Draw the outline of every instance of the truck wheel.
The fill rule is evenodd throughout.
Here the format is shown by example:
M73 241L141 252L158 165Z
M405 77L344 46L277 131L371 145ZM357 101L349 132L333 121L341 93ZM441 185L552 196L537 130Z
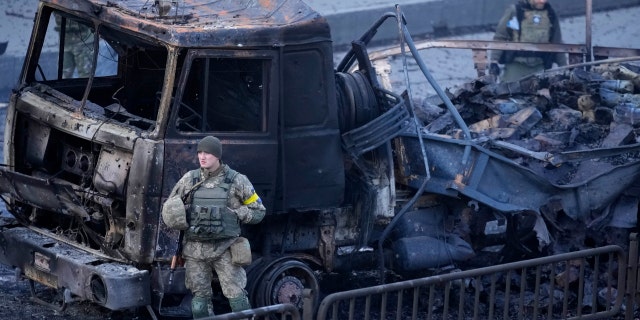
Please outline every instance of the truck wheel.
M289 303L297 307L302 313L303 305L303 295L304 289L308 289L312 290L312 295L313 309L317 306L318 301L319 285L318 280L312 269L304 263L298 260L288 259L283 259L267 266L256 279L254 283L253 288L249 293L253 295L252 300L257 306L264 306Z

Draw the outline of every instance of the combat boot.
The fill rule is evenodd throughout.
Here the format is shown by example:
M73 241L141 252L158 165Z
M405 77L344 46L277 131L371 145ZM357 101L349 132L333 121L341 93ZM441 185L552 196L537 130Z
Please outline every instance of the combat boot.
M204 297L193 297L191 304L192 310L192 314L194 319L209 317L214 315L213 310L213 305L210 297L206 296Z
M229 302L232 312L236 312L251 309L251 306L247 296L245 295L241 295L241 296L234 298L228 298Z

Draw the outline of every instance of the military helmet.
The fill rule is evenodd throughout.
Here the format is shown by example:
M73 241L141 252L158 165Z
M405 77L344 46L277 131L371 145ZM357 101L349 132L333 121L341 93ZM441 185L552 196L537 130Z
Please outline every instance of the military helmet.
M168 199L165 202L162 209L162 217L165 224L169 227L173 229L182 230L186 230L189 226L187 221L185 208L183 202L180 197L175 196Z

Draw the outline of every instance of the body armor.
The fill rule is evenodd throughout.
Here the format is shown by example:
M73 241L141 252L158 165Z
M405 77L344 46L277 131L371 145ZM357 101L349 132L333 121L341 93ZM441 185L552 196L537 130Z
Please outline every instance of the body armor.
M523 12L523 16L520 22L520 30L516 34L515 40L520 42L543 43L549 43L551 23L547 10L528 10ZM513 60L529 66L544 65L544 56L547 53L522 52L518 52Z
M528 10L523 12L523 16L520 22L520 31L516 40L520 42L545 43L549 42L551 35L551 21L547 10Z
M506 40L518 42L545 43L552 43L561 42L559 33L556 35L557 21L557 16L554 10L547 4L544 9L538 10L532 8L526 1L522 1L509 8L505 13L504 19L509 15L510 20L506 23L504 36L501 40ZM554 61L561 65L567 64L553 52L536 52L507 50L505 51L495 51L491 58L502 64L508 64L515 61L522 65L535 70L551 68ZM554 41L554 35L559 38ZM529 74L532 70L527 71Z
M190 226L186 233L187 240L194 241L205 241L235 237L239 236L241 231L240 224L237 215L227 207L229 191L234 178L237 173L233 170L229 169L226 173L223 181L217 186L213 188L206 188L200 187L193 192L190 210L189 224ZM199 179L199 170L195 170L191 174Z

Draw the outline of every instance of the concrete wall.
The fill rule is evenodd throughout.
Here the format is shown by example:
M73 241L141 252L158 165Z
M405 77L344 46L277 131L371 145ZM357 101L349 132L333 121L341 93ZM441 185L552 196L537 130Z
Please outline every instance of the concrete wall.
M422 3L409 3L400 7L407 21L407 26L412 35L424 35L433 34L435 29L459 32L462 28L467 30L486 28L494 28L507 6L516 0L443 0L441 1L426 1ZM343 46L360 37L370 25L386 12L394 12L395 6L391 5L387 8L375 8L354 12L337 13L326 17L332 27L332 36L336 46ZM559 17L586 16L585 1L577 0L557 0L551 2ZM593 0L592 4L594 12L610 10L633 6L640 6L640 0ZM380 30L375 39L385 41L394 41L399 38L395 21L388 21L384 28Z

